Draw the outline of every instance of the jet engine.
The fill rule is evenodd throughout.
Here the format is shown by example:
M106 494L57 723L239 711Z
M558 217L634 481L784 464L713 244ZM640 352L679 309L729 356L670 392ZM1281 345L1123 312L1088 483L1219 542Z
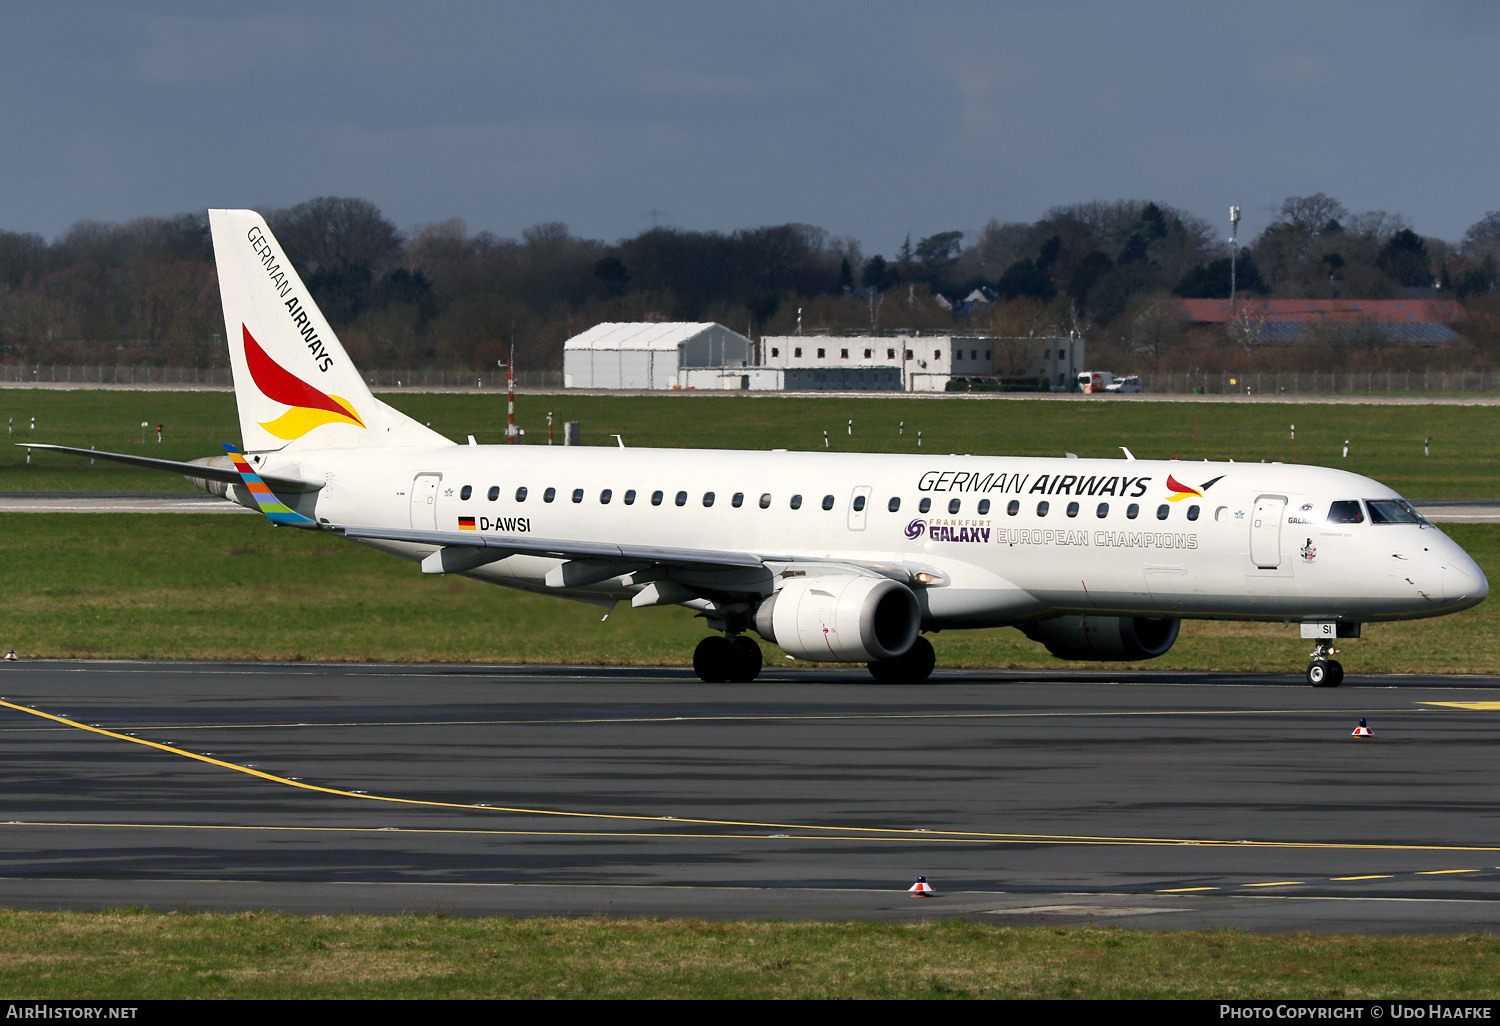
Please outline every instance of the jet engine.
M787 579L781 588L757 607L752 625L761 636L776 643L795 658L822 661L867 662L892 659L904 654L918 637L921 615L916 597L907 586L888 578L847 574Z
M1087 661L1128 661L1154 658L1166 654L1178 637L1181 621L1174 619L1136 618L1074 615L1059 617L1026 625L1021 628L1027 637L1044 645L1052 655L1063 659Z

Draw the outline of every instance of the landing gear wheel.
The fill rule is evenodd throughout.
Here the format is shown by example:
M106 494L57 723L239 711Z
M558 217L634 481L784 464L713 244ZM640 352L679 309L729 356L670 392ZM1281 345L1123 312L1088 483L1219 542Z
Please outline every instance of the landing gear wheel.
M929 678L935 665L935 652L931 644L926 638L918 636L906 653L893 659L876 661L868 664L869 671L876 680L886 683L922 683Z
M1331 688L1337 687L1341 684L1344 674L1343 666L1335 660L1315 659L1309 664L1306 674L1307 681L1311 686Z
M734 659L728 680L737 683L752 683L761 671L763 664L762 652L758 644L741 634L728 639L733 651Z
M707 683L724 683L730 679L737 660L742 658L728 639L719 635L713 635L702 640L695 649L693 660L693 667L699 679Z

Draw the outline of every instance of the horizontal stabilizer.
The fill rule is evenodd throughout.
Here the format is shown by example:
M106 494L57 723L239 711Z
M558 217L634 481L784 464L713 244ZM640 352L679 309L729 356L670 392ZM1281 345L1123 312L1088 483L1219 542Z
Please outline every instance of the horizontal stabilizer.
M47 450L94 459L102 459L143 468L180 474L188 477L240 485L244 480L237 470L197 463L175 461L142 456L106 452L52 444L32 443L15 443L29 449ZM262 475L261 479L275 491L293 493L311 493L323 488L323 482L280 477L272 475Z

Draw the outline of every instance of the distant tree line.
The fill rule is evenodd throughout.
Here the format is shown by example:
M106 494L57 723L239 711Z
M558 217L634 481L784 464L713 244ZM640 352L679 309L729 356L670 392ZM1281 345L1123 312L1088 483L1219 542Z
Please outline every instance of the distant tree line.
M576 237L561 223L541 223L512 238L470 232L458 219L401 232L368 200L326 197L264 214L354 360L365 367L490 369L513 353L522 369L558 369L564 339L603 320L709 320L752 335L806 331L906 330L983 331L1012 336L1074 330L1117 361L1170 366L1242 366L1250 357L1229 340L1191 336L1171 305L1173 298L1227 298L1232 274L1229 246L1206 221L1163 202L1091 202L1055 207L1034 223L990 221L978 231L950 230L905 242L889 259L811 225L790 224L719 233L655 228L613 243ZM19 362L223 366L227 360L206 212L112 224L82 221L51 243L36 235L0 231L0 360ZM1234 254L1235 287L1243 294L1275 297L1377 299L1427 293L1465 301L1467 350L1450 359L1500 361L1500 211L1489 212L1456 243L1418 235L1404 216L1378 211L1355 214L1322 193L1286 199L1273 223ZM1392 357L1346 352L1315 356L1334 363Z

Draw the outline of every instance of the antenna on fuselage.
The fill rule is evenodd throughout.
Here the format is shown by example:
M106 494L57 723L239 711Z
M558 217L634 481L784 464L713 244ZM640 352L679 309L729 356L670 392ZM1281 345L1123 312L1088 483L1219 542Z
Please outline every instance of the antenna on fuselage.
M1131 451L1126 446L1120 446L1121 451L1125 454L1126 459L1132 461L1136 459Z

